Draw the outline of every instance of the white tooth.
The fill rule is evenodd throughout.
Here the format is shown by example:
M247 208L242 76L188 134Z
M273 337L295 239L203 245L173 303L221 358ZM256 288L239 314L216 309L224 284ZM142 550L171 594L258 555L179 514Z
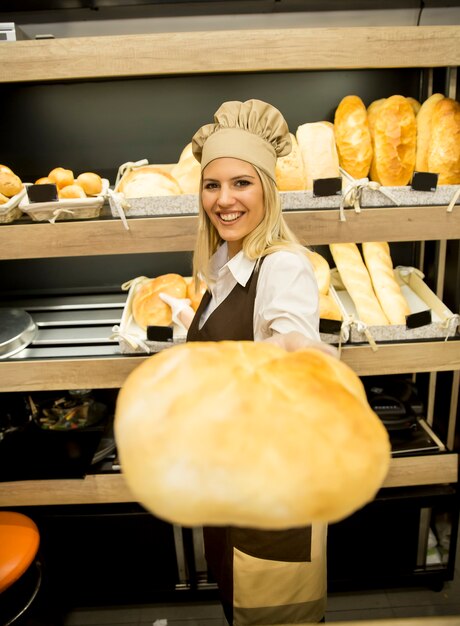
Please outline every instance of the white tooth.
M239 213L235 213L233 214L225 214L227 215L221 214L220 216L222 220L227 221L232 221L238 218L240 215Z

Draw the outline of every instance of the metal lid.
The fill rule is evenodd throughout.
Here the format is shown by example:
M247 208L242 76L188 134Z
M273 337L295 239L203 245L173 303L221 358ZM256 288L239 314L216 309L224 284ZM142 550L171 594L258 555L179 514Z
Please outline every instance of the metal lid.
M0 308L0 359L7 358L19 352L30 344L34 339L37 333L37 327L29 313L20 308Z

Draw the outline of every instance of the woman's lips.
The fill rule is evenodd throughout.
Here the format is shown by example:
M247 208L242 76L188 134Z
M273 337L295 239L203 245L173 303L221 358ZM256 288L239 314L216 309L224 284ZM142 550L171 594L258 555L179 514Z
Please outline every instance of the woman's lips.
M218 214L218 218L223 222L226 223L232 223L238 220L243 214L243 212L234 212L230 213L222 213Z

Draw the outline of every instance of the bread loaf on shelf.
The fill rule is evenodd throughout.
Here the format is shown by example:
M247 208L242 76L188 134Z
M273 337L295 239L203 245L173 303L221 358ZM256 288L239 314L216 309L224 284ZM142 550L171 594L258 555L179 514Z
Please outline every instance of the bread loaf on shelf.
M54 184L56 184L57 189L60 189L66 186L74 184L74 174L72 170L61 167L56 167L49 172L48 177Z
M394 274L393 263L391 258L389 246L387 242L365 242L361 245L366 266L369 272L374 290L383 311L391 324L406 324L406 316L410 314L410 309L407 302L402 293L399 285L395 278Z
M201 176L201 168L200 164L194 156L192 152L192 145L191 142L186 145L181 154L178 161L171 170L171 175L175 178L184 194L196 194L199 192Z
M323 256L318 253L308 249L308 258L312 264L316 280L317 280L319 293L323 294L327 294L329 292L330 284L330 267L328 262Z
M2 171L0 174L0 193L5 196L9 198L13 197L20 192L23 188L23 184L21 179L15 173L6 171Z
M333 126L330 122L320 122L306 123L301 125L297 128L296 135L305 169L306 183L305 188L309 190L313 189L313 181L317 179L326 178L334 178L340 176L338 155L335 140Z
M278 157L276 164L275 173L277 186L280 191L297 191L306 189L306 183L305 170L301 153L298 143L294 134L290 133L292 148L291 152L287 155L282 157Z
M357 179L367 177L371 164L373 152L366 107L361 99L355 95L348 95L341 100L335 112L334 125L334 130L340 165L348 174Z
M185 279L178 274L171 273L162 275L144 282L134 294L132 302L132 313L134 320L139 327L145 329L149 326L169 326L172 322L172 314L170 306L163 302L159 296L159 293L165 293L176 298L182 299L186 297L187 289L187 285Z
M388 435L381 421L369 406L362 383L356 374L343 362L316 349L308 349L290 352L267 342L222 341L218 342L190 342L172 347L150 357L128 375L118 395L115 416L115 437L124 478L135 499L158 517L186 527L227 525L267 529L287 529L315 522L327 522L344 518L372 499L382 484L389 467L391 452Z
M320 318L329 320L342 321L343 317L339 307L333 296L330 294L319 293L319 308Z
M416 160L415 169L419 172L428 172L428 152L431 140L431 131L433 110L437 103L444 98L443 94L438 93L434 93L422 103L422 104L416 119L417 129Z
M186 277L187 286L186 297L190 300L190 304L192 308L196 311L200 304L203 296L206 291L207 287L204 281L200 281L197 289L195 285L195 281L191 278L187 279Z
M421 107L421 103L416 99L412 97L406 97L407 100L411 105L414 111L415 116L417 116L419 112Z
M437 102L433 109L431 124L431 132L427 158L429 172L433 172L438 174L438 184L442 185L451 184L460 184L460 104L451 98L444 98Z
M404 96L394 95L374 105L374 110L370 115L370 126L373 148L373 157L370 172L370 179L386 186L405 186L411 181L415 166L416 142L416 120L413 108Z
M148 165L135 168L124 174L116 190L121 192L128 198L136 198L171 195L180 195L182 191L176 179L168 172L164 169L154 165Z
M359 317L361 321L370 326L377 325L389 325L388 320L384 313L374 292L369 274L357 245L354 243L336 243L330 245L331 253L342 281L356 308Z

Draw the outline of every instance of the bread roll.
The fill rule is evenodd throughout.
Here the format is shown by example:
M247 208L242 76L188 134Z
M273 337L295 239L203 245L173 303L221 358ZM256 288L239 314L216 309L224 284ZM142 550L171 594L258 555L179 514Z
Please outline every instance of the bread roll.
M417 129L416 160L415 169L419 172L428 172L428 152L431 140L432 113L434 108L438 102L444 99L443 95L439 93L435 93L425 100L422 104L416 119Z
M153 165L146 165L131 170L123 176L118 186L118 191L122 192L128 198L135 198L170 195L180 195L182 191L178 183L174 177L165 170Z
M343 317L339 307L332 295L328 294L320 293L319 298L319 308L320 318L325 319L338 321L342 321Z
M390 458L389 437L381 421L369 407L361 381L347 365L316 349L288 352L268 342L191 342L176 346L152 356L130 373L118 395L115 416L115 438L124 477L134 497L157 517L185 527L229 525L267 529L286 529L317 522L327 522L342 519L373 499L388 470Z
M313 181L317 179L339 177L339 163L333 128L332 124L325 122L305 123L297 128L296 137L300 149L305 170L306 180L305 189L313 189Z
M198 194L200 188L201 174L201 165L194 156L192 152L192 146L191 141L183 150L180 156L178 163L172 168L171 173L178 183L183 193L188 194Z
M281 191L289 191L304 190L306 185L305 171L301 152L295 136L291 133L292 151L287 155L282 157L278 157L276 164L275 173L277 187Z
M342 281L356 308L359 317L361 321L370 326L377 325L389 325L388 320L383 312L378 300L374 292L368 270L365 265L357 245L353 243L336 243L329 246L335 263L340 275Z
M416 139L416 123L414 111L412 107L405 97L399 95L395 95L386 99L381 105L376 108L370 128L373 146L373 157L370 172L371 179L385 186L405 186L411 181L415 165Z
M198 289L197 290L195 286L195 282L192 278L191 280L187 281L187 287L186 296L191 302L191 307L196 311L200 304L203 296L206 291L207 287L204 281L200 281Z
M0 173L4 172L9 173L14 173L8 166L1 164L0 165Z
M0 193L10 198L19 193L23 188L23 184L21 180L18 176L11 172L0 172Z
M319 292L326 295L329 291L330 283L330 269L329 264L325 258L318 253L308 249L308 256L312 264L316 280L317 280Z
M430 144L428 150L428 171L438 173L438 184L442 185L453 184L455 185L460 184L460 104L451 98L444 98L435 105L432 115Z
M56 184L48 177L42 177L38 179L37 179L34 184Z
M178 274L171 273L159 276L143 283L136 292L133 297L132 306L132 314L135 321L138 326L145 330L150 325L167 326L172 323L172 315L171 308L159 298L159 293L165 293L176 298L182 299L186 297L187 286L184 278Z
M48 177L52 182L56 184L57 188L60 189L66 186L74 184L74 174L72 170L60 167L56 167L48 175Z
M406 300L402 294L401 289L395 278L392 260L388 243L384 242L366 242L361 245L366 266L369 272L374 290L383 311L391 324L406 324L406 316L410 314L410 310Z
M61 199L66 199L85 198L87 197L85 192L82 187L76 184L72 184L59 189L58 190L58 197Z
M0 193L0 205L6 203L11 199L6 196Z
M421 103L419 101L412 97L406 97L407 100L411 105L413 109L415 116L417 116L419 112L421 107Z
M80 173L75 182L82 187L85 192L87 196L94 196L100 194L102 190L102 178L98 174L91 172Z
M343 98L339 104L335 113L334 130L340 165L348 174L357 179L367 177L370 169L373 153L371 138L367 116L367 111L362 99L354 95L350 95Z

